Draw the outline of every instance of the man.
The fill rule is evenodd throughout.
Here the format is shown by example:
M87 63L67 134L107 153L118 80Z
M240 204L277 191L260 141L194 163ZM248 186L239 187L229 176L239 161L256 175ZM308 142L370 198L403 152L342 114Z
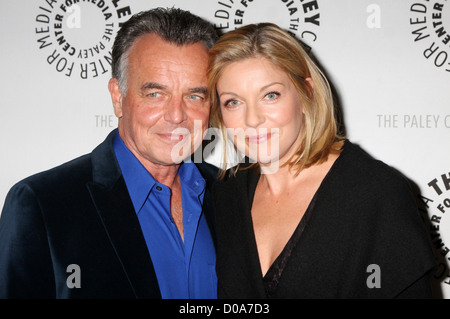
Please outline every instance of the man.
M210 223L209 187L217 172L214 167L206 163L197 164L187 161L180 163L180 159L190 156L192 152L200 144L207 127L210 108L206 86L208 51L216 39L214 28L202 19L179 9L156 9L134 15L119 31L113 47L112 60L113 77L108 84L115 112L119 120L118 130L114 130L93 152L56 168L30 177L16 184L8 194L0 220L0 298L216 298L215 254ZM173 149L181 145L192 151L188 154L181 154Z

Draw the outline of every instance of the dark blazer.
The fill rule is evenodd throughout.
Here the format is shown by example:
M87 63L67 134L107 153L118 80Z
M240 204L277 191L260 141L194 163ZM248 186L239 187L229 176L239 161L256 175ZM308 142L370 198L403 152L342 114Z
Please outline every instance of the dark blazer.
M411 297L420 298L431 297L429 275L436 263L431 246L408 182L387 165L368 156L356 146L347 141L341 154L319 188L306 226L283 271L273 298L384 298ZM213 198L216 216L218 298L267 298L263 281L251 217L251 208L255 191L260 176L256 168L238 171L236 176L217 182L213 188ZM370 265L379 265L379 271L374 269ZM380 276L378 281L370 275ZM380 287L371 284L381 283Z
M113 149L112 142L116 129L92 153L81 157L55 168L32 176L16 184L10 191L6 199L0 221L0 298L161 298L160 292L153 266L142 232ZM209 187L217 175L217 169L205 162L197 165L207 182L203 211L206 215L209 223L213 221L209 218L211 208ZM79 266L81 288L74 287L66 282L74 282L75 271L67 266L74 264Z

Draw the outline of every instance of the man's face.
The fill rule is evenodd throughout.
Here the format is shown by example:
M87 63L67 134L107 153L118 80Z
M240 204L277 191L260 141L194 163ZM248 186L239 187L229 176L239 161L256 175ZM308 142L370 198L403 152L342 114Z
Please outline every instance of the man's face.
M210 107L207 91L207 80L206 75L208 59L208 50L202 43L180 46L172 44L153 34L147 34L137 39L129 51L127 77L128 83L126 97L121 93L116 79L111 79L109 85L116 116L119 118L119 133L127 146L145 167L153 165L172 165L184 158L190 156L201 143L204 133L208 126ZM180 150L184 148L185 152L180 158ZM194 120L197 126L194 132Z

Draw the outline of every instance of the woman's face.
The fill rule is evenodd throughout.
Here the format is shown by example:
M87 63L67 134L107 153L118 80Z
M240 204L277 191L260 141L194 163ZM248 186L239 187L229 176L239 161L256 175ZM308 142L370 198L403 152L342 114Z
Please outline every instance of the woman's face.
M238 149L251 159L258 162L263 166L276 163L283 163L293 155L299 145L302 126L303 112L300 96L292 82L284 71L264 58L256 57L232 63L225 67L219 80L217 86L223 120L229 134Z

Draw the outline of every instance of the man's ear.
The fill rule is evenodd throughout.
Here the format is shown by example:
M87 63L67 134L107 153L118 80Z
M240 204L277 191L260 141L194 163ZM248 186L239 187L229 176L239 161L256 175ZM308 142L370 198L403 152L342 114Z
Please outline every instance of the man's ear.
M114 112L117 118L121 118L123 113L122 112L122 100L123 98L118 81L116 78L111 78L108 83L108 87L111 97L114 109Z

